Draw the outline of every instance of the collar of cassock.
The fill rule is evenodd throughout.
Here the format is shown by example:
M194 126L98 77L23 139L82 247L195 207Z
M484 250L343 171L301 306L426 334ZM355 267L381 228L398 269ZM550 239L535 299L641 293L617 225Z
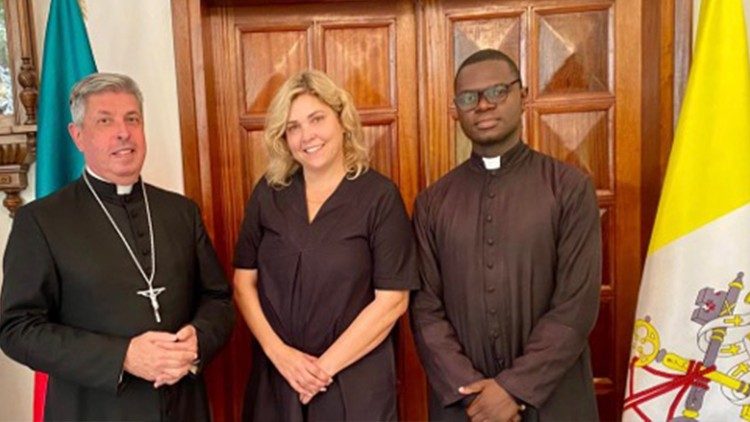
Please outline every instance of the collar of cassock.
M131 185L117 185L106 180L95 173L87 166L85 170L88 175L88 179L96 192L104 199L116 201L127 200L125 201L136 199L142 197L140 178L137 182Z
M473 152L471 153L470 160L472 168L481 172L497 172L506 170L514 167L525 156L529 149L529 148L523 141L519 141L518 143L501 156L495 157L483 157Z

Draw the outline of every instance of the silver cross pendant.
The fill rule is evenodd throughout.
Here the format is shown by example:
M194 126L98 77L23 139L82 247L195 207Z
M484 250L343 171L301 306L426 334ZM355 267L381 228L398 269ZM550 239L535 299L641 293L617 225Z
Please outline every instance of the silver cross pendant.
M151 306L154 312L155 319L157 323L161 323L161 319L159 311L159 304L157 298L157 296L163 292L167 287L162 287L154 288L149 285L149 289L137 291L137 294L150 299Z

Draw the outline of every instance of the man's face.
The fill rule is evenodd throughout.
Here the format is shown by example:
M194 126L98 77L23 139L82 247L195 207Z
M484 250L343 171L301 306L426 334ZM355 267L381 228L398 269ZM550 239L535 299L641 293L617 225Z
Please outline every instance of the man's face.
M525 92L520 85L519 81L508 86L507 98L500 98L496 105L481 96L475 108L468 110L463 110L456 108L454 116L460 123L465 134L474 144L487 145L502 143L512 137L520 137L523 102L525 98ZM458 95L466 91L481 91L499 84L509 84L517 79L507 62L496 60L488 60L471 64L463 68L457 76L455 86L455 94Z
M69 124L69 132L77 147L83 153L86 164L99 176L113 183L125 185L135 183L138 179L145 158L146 148L143 121L137 98L131 94L123 92L103 92L91 95L87 98L83 123L79 126L73 123Z

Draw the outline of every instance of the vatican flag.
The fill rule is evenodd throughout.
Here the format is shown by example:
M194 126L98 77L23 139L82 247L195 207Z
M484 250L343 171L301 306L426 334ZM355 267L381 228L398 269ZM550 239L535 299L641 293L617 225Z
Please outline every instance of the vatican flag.
M702 0L694 59L672 149L644 271L637 308L623 417L627 421L713 421L750 420L750 69L742 0Z

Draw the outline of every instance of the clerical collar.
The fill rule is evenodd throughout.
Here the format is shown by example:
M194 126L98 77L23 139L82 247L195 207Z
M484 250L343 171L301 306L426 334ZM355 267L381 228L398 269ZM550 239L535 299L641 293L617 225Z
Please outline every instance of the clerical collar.
M501 156L498 156L494 157L482 157L482 160L484 164L485 169L490 170L496 170L500 168L501 166Z
M499 157L483 157L472 151L469 161L472 169L481 172L504 172L514 167L516 163L520 162L523 158L527 156L530 149L523 141L519 141L519 142Z
M133 189L133 184L123 185L115 184L105 179L97 174L88 166L86 166L86 171L93 177L103 182L114 185L116 187L116 191L118 195L127 195L131 193Z

